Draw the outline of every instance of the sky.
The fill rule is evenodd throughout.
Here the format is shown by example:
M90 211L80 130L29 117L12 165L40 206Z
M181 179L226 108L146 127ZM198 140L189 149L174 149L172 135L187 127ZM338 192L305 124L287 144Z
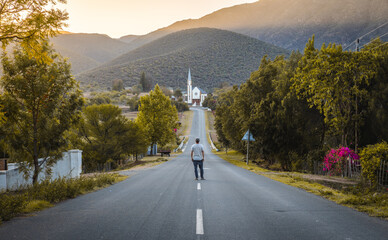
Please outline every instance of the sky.
M97 33L106 34L114 38L118 38L122 36L131 34L138 35L142 35L167 26L177 21L191 18L196 19L220 9L240 4L256 2L258 0L67 0L67 4L59 6L61 9L65 9L69 14L68 26L64 30L75 33Z

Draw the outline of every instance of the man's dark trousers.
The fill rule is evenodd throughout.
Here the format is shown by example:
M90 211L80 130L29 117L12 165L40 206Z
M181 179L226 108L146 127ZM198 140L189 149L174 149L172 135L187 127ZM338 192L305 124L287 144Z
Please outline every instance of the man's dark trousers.
M195 177L198 178L198 172L197 168L199 165L200 171L201 178L204 178L203 165L203 161L201 160L194 160L193 163L194 165Z

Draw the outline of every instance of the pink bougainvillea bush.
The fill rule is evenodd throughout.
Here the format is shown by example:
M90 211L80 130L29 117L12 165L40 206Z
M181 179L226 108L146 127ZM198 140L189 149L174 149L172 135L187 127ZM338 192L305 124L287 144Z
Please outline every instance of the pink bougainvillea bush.
M329 175L343 175L344 171L344 169L348 166L348 162L349 160L351 165L359 165L359 156L352 150L347 147L341 147L337 149L332 149L328 152L324 158L323 165L323 171L325 171L329 173Z

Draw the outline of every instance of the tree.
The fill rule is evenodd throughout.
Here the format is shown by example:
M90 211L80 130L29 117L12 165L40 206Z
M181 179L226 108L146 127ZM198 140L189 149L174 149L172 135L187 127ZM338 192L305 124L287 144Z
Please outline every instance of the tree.
M173 93L171 89L167 87L163 86L160 86L160 88L164 95L169 96L167 97L171 97Z
M139 103L140 104L138 96L137 95L133 97L129 99L128 98L127 104L130 108L130 111L138 111L139 107Z
M38 55L45 55L52 59L53 63L48 63L41 61L36 58L31 58L28 53L32 49L17 48L12 59L3 54L2 61L4 74L2 78L1 85L4 91L2 98L8 120L2 128L6 135L5 140L6 146L11 158L20 163L25 174L28 175L30 169L33 169L33 183L37 182L38 176L45 164L48 170L57 160L61 155L62 151L66 148L67 142L64 136L65 132L78 120L79 107L83 104L82 98L76 82L71 75L70 66L66 61L62 59L45 43L36 50ZM38 158L42 158L41 162Z
M146 78L146 76L144 72L142 72L140 79L140 85L141 85L144 92L146 92L150 91L152 86L151 82L149 78Z
M298 160L303 160L306 155L311 151L319 147L321 132L321 124L319 112L309 109L305 101L297 99L296 94L290 90L291 84L290 80L294 74L297 63L301 57L299 53L293 53L287 61L281 56L272 61L265 57L262 59L259 70L252 73L250 78L238 88L234 87L231 91L222 93L217 100L215 127L220 141L226 148L230 146L240 151L245 152L246 148L240 139L249 128L256 141L251 144L251 155L254 157L259 157L264 160L269 164L280 163L283 169L289 170L295 167Z
M96 104L97 105L106 104L110 104L112 102L110 98L106 95L102 94L96 94L96 95L89 99L88 98L87 105L92 105Z
M64 21L68 19L68 14L64 11L57 9L50 9L48 8L60 3L66 3L66 0L4 0L0 2L0 17L1 21L0 28L0 40L4 48L11 42L17 40L25 47L28 45L34 47L29 49L25 48L29 54L37 58L39 56L38 52L31 51L36 49L41 45L39 40L44 40L51 36L54 36L65 25ZM46 57L44 55L39 57Z
M377 68L377 74L369 83L368 89L369 97L367 111L363 116L365 116L364 123L361 127L360 132L360 145L364 146L377 143L383 141L388 142L388 128L385 127L388 120L388 98L388 44L383 42L379 39L376 39L362 49L362 52L368 52L376 58Z
M319 51L314 48L314 38L312 38L306 46L305 55L301 60L296 73L293 79L293 88L299 96L307 100L310 106L316 108L324 115L324 119L331 133L335 136L341 136L341 144L347 147L349 139L353 134L356 148L358 143L357 133L358 129L357 125L360 121L360 102L367 99L368 92L365 87L369 85L369 80L373 78L376 73L375 66L375 62L372 56L364 52L356 53L343 51L341 46L336 46L335 44L323 45Z
M175 139L175 134L174 129L178 127L178 116L177 109L171 103L170 99L166 96L163 93L158 85L156 85L149 95L141 97L140 100L139 114L136 120L141 126L143 126L146 133L146 137L147 141L150 145L158 144L163 146Z
M171 101L172 103L176 108L178 112L182 112L190 110L189 109L189 107L187 103L183 101L183 99L182 98L178 98L178 100L173 100Z
M64 11L53 9L47 10L48 6L56 5L58 3L66 3L66 0L26 0L22 1L18 0L3 0L0 4L0 18L2 23L0 26L0 40L4 45L15 39L22 40L43 39L47 39L48 37L53 35L64 26L64 21L68 19L68 14Z
M35 48L26 48L26 50L32 50L39 47L39 40L46 39L50 36L54 36L58 30L59 30L64 26L64 22L68 17L66 12L55 9L47 10L48 5L56 5L58 2L65 3L67 0L26 0L22 1L18 0L4 0L0 2L0 39L3 49L11 42L16 40L25 46L29 45ZM0 105L0 127L6 120L3 110L3 106ZM28 51L29 55L35 56L37 58L44 59L45 56L41 56L33 51ZM46 61L50 61L49 59L45 59Z
M177 89L174 91L174 95L177 99L183 96L181 89L177 88L179 89Z
M78 145L82 147L84 155L84 164L87 169L92 170L96 169L97 165L106 163L109 160L116 162L122 159L129 154L135 154L145 152L147 145L145 141L144 133L140 126L136 123L128 120L125 116L121 115L121 109L116 106L108 104L101 105L94 105L86 107L83 111L83 117L79 125L79 134L81 142Z
M207 107L214 111L215 110L217 105L217 101L216 100L212 94L208 94L208 96L204 99L203 104L204 107Z
M112 83L112 90L115 91L120 91L124 89L124 87L123 80L119 79L115 79Z

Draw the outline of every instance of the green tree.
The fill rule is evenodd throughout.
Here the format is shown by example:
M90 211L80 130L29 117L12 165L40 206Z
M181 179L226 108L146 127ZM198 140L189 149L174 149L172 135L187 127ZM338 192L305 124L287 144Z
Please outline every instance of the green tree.
M362 49L362 52L367 52L371 54L376 58L377 68L377 73L374 78L369 81L368 92L369 96L368 98L367 111L364 115L364 123L361 127L360 141L360 145L364 146L383 141L388 142L388 128L385 127L388 120L388 98L388 44L381 41L380 39L376 39Z
M220 141L225 146L230 146L237 150L243 151L244 148L241 139L244 133L240 122L237 121L238 117L238 113L234 107L232 107L235 101L236 97L238 93L238 87L234 86L233 88L226 92L221 93L218 98L215 119L216 124L215 127L218 135L221 136Z
M174 96L178 99L182 97L183 95L181 89L179 89L179 88L174 91Z
M314 36L306 46L305 53L299 64L296 74L293 79L293 87L299 96L307 100L311 107L315 107L324 115L324 119L331 133L335 136L341 136L341 144L347 147L350 136L354 136L355 145L357 148L357 137L358 125L360 121L360 102L367 99L368 94L366 87L369 83L376 73L375 62L371 55L364 52L356 53L343 51L341 46L336 46L335 44L323 45L319 51L314 48Z
M160 86L160 88L164 95L165 95L169 97L171 97L173 93L170 88L164 86Z
M50 36L54 36L58 30L60 30L64 25L64 21L68 18L68 14L64 11L56 9L47 10L48 5L56 5L58 2L65 3L65 0L25 0L23 1L17 0L0 1L0 41L4 50L7 45L15 40L19 42L24 46L34 46L34 48L24 48L27 50L37 49L39 46L39 40L46 39ZM0 105L0 126L5 122L6 118L3 109L5 107ZM29 55L35 56L37 58L43 59L46 55L41 56L32 51L28 51ZM48 62L52 60L44 59Z
M189 109L189 107L187 103L183 101L183 99L182 98L178 98L178 100L173 100L171 101L172 103L176 108L178 112L182 112L190 110Z
M123 80L119 79L115 79L112 83L112 90L115 91L122 91L124 89L124 85Z
M280 163L283 169L290 170L288 169L297 168L297 161L308 154L311 151L319 147L321 134L321 124L319 112L309 109L307 103L302 100L298 100L294 92L290 90L291 84L290 80L294 74L297 63L301 57L300 53L293 53L288 61L278 56L273 62L265 57L261 61L259 70L252 73L248 81L240 86L240 90L235 86L232 91L222 93L218 98L216 112L215 127L220 140L226 148L230 146L245 153L246 146L242 143L241 139L244 134L249 128L256 140L251 146L251 157L259 157L270 164L276 163Z
M68 14L64 11L56 9L49 9L50 6L54 6L58 3L66 3L66 0L8 0L4 1L1 1L0 14L1 23L0 28L0 40L4 46L14 40L29 41L31 45L32 40L46 39L51 36L53 36L65 25L64 21L68 19Z
M110 97L106 95L102 94L96 94L96 95L89 99L88 98L87 105L93 105L110 104L112 102Z
M31 58L28 53L32 49L18 48L14 51L12 60L4 54L2 59L3 71L1 86L4 91L2 98L8 120L2 128L5 133L5 143L11 158L20 163L25 174L28 175L30 169L33 169L33 183L37 182L38 176L42 169L43 164L49 167L57 161L67 144L64 134L77 120L79 115L78 110L83 103L80 92L76 82L71 75L70 66L67 62L59 57L46 43L41 46L36 50L38 55L45 55L52 59L52 63L46 63L35 58ZM37 160L40 158L44 159L41 161Z
M99 164L103 164L110 160L112 160L117 163L117 161L121 160L130 154L142 153L146 151L146 145L144 134L141 128L137 123L130 121L121 114L121 109L116 106L108 104L104 104L102 105L94 105L86 107L83 112L83 117L79 126L79 133L80 139L79 146L83 149L84 159L84 166L89 170L95 170Z
M130 107L130 111L138 111L140 102L139 103L139 99L138 96L136 96L131 98L127 101L127 105Z
M140 79L140 85L142 86L142 90L145 92L147 92L151 90L152 84L149 78L146 78L146 76L144 72L142 72Z
M178 116L177 109L171 103L170 99L166 96L163 93L157 84L154 89L155 90L151 90L149 95L141 97L140 100L139 114L136 120L141 126L143 126L146 133L146 137L147 141L151 146L155 144L159 144L160 146L164 146L175 139L175 134L174 129L178 127Z
M214 111L215 110L217 105L217 101L216 100L212 94L208 94L208 96L204 99L203 104L204 107L207 107Z

